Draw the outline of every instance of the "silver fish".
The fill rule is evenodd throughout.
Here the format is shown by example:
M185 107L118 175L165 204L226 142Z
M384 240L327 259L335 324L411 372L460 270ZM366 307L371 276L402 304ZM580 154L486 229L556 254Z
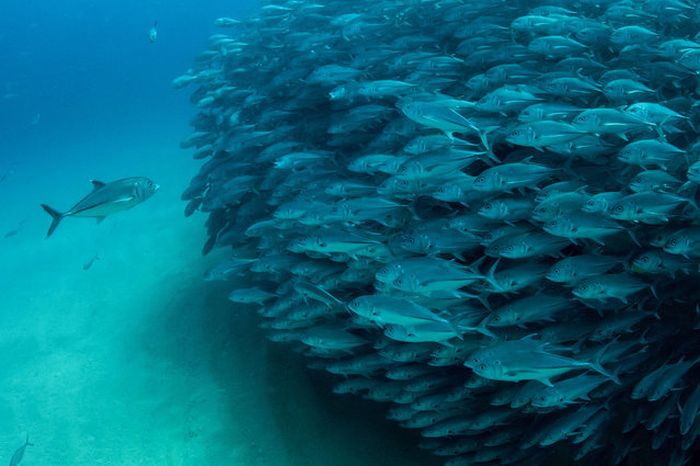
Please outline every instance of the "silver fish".
M46 236L50 237L64 218L72 216L79 217L89 217L96 218L98 223L102 221L108 216L121 211L129 209L150 198L160 187L149 179L144 177L131 177L122 179L107 183L92 179L93 191L82 199L69 210L63 213L44 204L40 205L52 218L52 222Z

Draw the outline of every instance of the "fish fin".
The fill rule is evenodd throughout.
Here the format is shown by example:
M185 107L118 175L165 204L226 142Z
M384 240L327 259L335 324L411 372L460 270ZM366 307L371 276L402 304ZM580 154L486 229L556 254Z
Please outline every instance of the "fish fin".
M96 190L100 189L106 185L106 183L98 180L90 180L91 184L92 183L94 190Z
M99 216L101 217L95 217L97 222L97 224L98 224L102 223L105 219L107 217L103 216Z
M547 378L543 378L545 379L535 379L548 387L553 387L553 385L551 381Z
M606 351L608 347L606 344L596 356L594 361L591 363L591 368L602 375L609 378L614 382L619 385L621 385L621 382L617 374L608 371L602 367L600 361L603 355Z
M116 203L123 202L130 202L135 199L135 196L124 196L126 197L121 197L114 200L112 202Z
M484 261L485 261L487 257L486 255L483 255L471 263L465 266L464 266L467 270L476 274L481 274L479 268ZM482 274L481 278L484 278Z
M491 266L488 271L485 278L494 288L499 289L500 287L497 282L495 278L495 271L497 267L500 262L501 258L500 257L496 259L496 260Z
M41 206L52 218L52 222L47 233L46 238L50 237L56 229L62 219L66 215L58 211L45 204L41 204Z
M487 328L489 321L489 316L487 316L478 323L476 327L465 327L475 331L485 336L496 339L496 335Z
M653 284L653 283L649 285L650 289L651 292L654 297L658 300L659 300L659 296L658 295L655 284Z
M216 235L212 235L214 236L210 236L204 245L202 250L201 252L202 256L206 256L213 248L216 242Z
M630 229L626 229L626 231L632 240L636 245L641 247L641 244L637 238L634 232Z

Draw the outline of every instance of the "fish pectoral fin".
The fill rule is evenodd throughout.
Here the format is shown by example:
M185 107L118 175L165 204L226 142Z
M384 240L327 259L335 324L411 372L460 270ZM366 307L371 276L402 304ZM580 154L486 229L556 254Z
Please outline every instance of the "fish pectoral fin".
M553 385L549 378L542 378L538 379L535 379L548 387L553 387Z
M106 185L106 183L98 180L90 180L91 184L92 183L94 190L96 190L100 189Z
M123 196L125 197L118 198L111 201L109 202L114 203L124 203L133 201L135 198L135 196Z

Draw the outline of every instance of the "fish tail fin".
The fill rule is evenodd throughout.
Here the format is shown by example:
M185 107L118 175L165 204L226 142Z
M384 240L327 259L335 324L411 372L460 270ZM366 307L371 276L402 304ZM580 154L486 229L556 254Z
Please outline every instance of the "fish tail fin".
M487 127L483 129L477 128L476 130L483 146L486 152L487 157L492 161L498 164L502 161L496 156L488 139L489 134L499 128L496 126L492 127Z
M497 281L495 277L495 272L501 258L500 257L496 259L496 260L491 266L488 271L485 278L487 282L491 284L494 288L499 289L500 289L500 286Z
M478 323L476 327L473 328L475 331L481 334L490 338L497 338L497 336L491 331L487 328L489 320L489 317L487 316Z
M41 206L52 218L52 222L47 233L47 238L51 236L58 226L61 221L65 215L58 211L45 204L41 204Z
M602 365L600 361L603 355L606 351L608 349L608 345L605 345L598 353L594 361L590 363L593 370L608 378L617 384L621 386L621 381L616 373L612 373L606 370Z
M613 373L610 372L603 368L600 364L596 362L597 363L592 363L592 369L604 376L608 378L617 384L620 385L622 384L617 374Z
M29 441L29 437L28 434L26 435L25 446L34 446L34 444Z

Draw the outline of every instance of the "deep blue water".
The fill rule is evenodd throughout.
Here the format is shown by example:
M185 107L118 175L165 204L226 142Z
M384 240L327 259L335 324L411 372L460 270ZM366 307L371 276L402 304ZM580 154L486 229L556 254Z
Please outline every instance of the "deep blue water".
M251 309L237 309L225 299L228 289L201 281L203 273L226 254L199 255L205 237L203 216L184 217L180 194L200 164L178 145L189 132L189 118L194 114L187 91L173 90L171 80L185 72L216 30L213 23L218 16L241 17L256 7L256 1L64 1L6 0L0 15L0 194L0 261L0 463L6 463L28 434L34 446L28 448L22 465L272 465L279 466L413 464L396 458L414 457L399 429L383 424L381 412L364 404L329 396L326 384L307 372L301 359L265 340ZM51 219L38 207L43 202L64 211L90 190L89 179L111 180L134 175L150 176L163 187L149 202L99 225L87 219L66 219L50 239L44 238ZM158 21L158 40L151 44L146 35L154 20ZM100 257L85 271L85 265L96 255Z
M2 72L0 76L0 142L3 148L15 148L24 152L67 138L78 139L83 135L139 125L147 132L151 126L167 120L179 121L190 112L188 100L172 89L169 82L189 67L194 56L205 48L208 35L216 31L212 21L219 16L240 16L254 8L256 1L236 2L217 0L205 2L190 1L129 1L119 2L73 1L59 2L10 0L3 3L3 13L0 17L0 60ZM157 41L152 44L147 39L147 32L155 19L159 22Z

